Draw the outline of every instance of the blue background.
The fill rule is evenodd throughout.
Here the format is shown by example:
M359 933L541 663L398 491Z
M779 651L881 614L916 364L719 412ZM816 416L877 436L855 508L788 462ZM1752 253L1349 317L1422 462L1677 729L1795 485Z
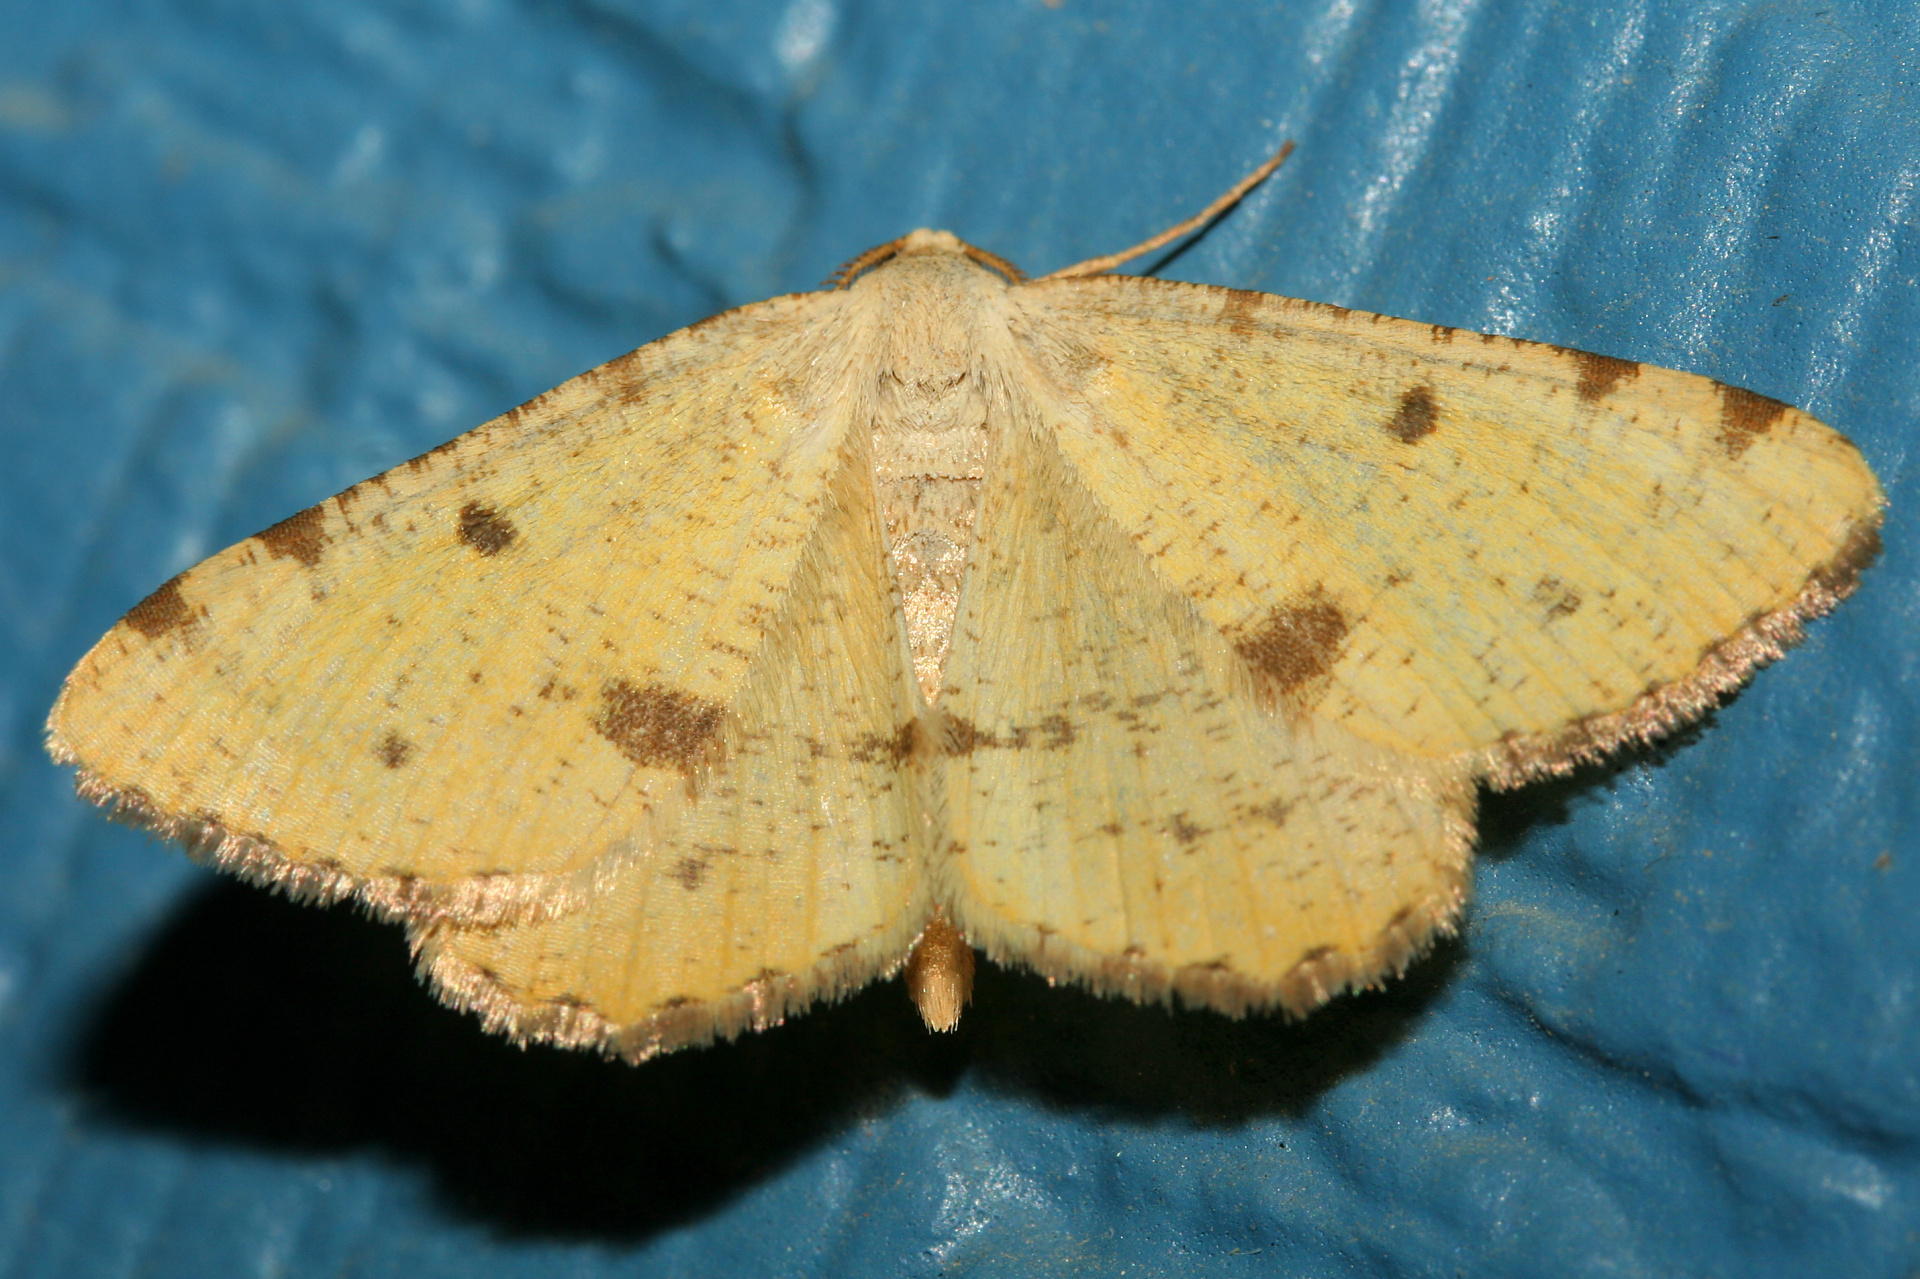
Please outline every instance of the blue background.
M409 0L7 0L0 14L0 1276L902 1275L1908 1275L1920 1249L1920 841L1916 839L1916 574L1908 461L1920 426L1919 6L1859 0L1762 4L1341 0L1263 5L1016 0ZM1709 374L1804 406L1856 439L1890 492L1886 555L1851 602L1741 696L1669 746L1487 802L1470 927L1387 993L1348 1000L1298 1027L1134 1008L988 969L959 1036L929 1039L894 983L741 1043L636 1068L496 1042L419 991L397 931L226 883L77 802L40 749L40 723L66 668L146 590L208 553L627 349L720 308L812 285L848 256L918 225L942 226L1037 271L1122 247L1196 209L1288 136L1301 145L1283 173L1163 272L1565 344Z

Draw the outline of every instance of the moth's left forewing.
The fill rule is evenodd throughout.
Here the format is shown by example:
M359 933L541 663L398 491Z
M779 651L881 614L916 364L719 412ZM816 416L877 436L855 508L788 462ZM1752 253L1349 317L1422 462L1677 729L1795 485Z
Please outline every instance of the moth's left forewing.
M1870 471L1845 437L1789 406L1705 378L1512 339L1457 331L1256 293L1110 277L1037 283L1016 291L1016 335L1038 379L1056 389L1058 445L1112 521L1166 582L1234 644L1253 692L1291 717L1335 724L1409 759L1461 762L1497 783L1512 783L1689 719L1797 637L1799 621L1829 609L1875 552L1882 495Z

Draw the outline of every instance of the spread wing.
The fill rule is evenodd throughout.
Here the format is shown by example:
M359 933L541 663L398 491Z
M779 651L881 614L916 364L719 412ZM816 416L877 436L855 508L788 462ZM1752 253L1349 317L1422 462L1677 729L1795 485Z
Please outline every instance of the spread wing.
M1003 394L1007 421L974 547L941 708L947 713L944 781L953 841L933 861L939 898L988 953L1111 991L1239 1010L1271 1004L1296 1012L1397 969L1451 920L1464 894L1475 777L1511 785L1696 715L1846 592L1876 550L1881 492L1851 444L1797 409L1701 378L1579 353L1247 293L1122 278L1055 280L1014 288Z
M834 498L847 458L841 294L777 299L720 316L604 365L442 447L297 515L181 574L134 608L75 668L48 724L55 756L80 764L82 792L250 877L321 898L352 894L387 912L476 924L577 907L601 877L652 873L695 883L682 893L620 899L667 916L647 926L701 935L723 894L739 919L774 882L701 853L705 831L748 822L738 779L769 751L769 708L793 700L811 763L785 772L780 804L812 803L832 832L853 831L890 856L907 829L891 777L864 742L892 740L914 704L896 659L895 603L885 589L850 592L806 563L841 545L853 575L879 573L881 548L869 506ZM840 877L857 886L818 947L864 941L918 872L880 861ZM790 656L814 643L859 655L823 673ZM790 867L820 853L825 837L792 845Z
M1127 277L1051 281L1015 290L1016 332L1061 451L1104 515L1239 654L1245 676L1264 700L1412 759L1467 761L1475 774L1507 786L1691 719L1797 637L1801 620L1828 610L1877 552L1882 493L1847 439L1793 407L1709 379L1589 354L1259 294Z
M1051 417L1015 396L988 481L942 695L944 790L950 840L933 858L937 895L973 941L993 956L1138 999L1180 997L1231 1013L1276 1005L1297 1013L1403 967L1455 914L1463 898L1471 829L1472 791L1458 771L1405 761L1330 724L1302 730L1239 692L1238 655L1191 602L1166 586L1047 437Z

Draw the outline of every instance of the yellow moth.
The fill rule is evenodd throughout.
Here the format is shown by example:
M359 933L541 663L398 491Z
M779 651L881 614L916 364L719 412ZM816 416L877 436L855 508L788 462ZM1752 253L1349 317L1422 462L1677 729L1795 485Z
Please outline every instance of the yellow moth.
M946 233L920 230L854 259L825 290L746 305L642 347L212 557L139 602L77 665L50 716L52 754L79 767L79 792L233 872L309 900L353 899L405 924L436 992L518 1039L594 1047L635 1059L760 1027L901 969L931 1026L952 1027L968 995L973 951L1129 999L1296 1014L1400 971L1457 920L1466 894L1476 790L1556 773L1699 716L1848 593L1877 551L1882 492L1847 439L1788 405L1693 374L1257 293L1103 274L1236 201L1284 152L1198 217L1132 251L1035 279Z

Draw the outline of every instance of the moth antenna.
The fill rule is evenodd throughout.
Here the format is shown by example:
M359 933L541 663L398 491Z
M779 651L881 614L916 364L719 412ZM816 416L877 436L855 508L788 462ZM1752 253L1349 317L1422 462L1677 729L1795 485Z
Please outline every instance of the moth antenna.
M847 287L855 276L895 255L903 241L903 237L867 250L840 266L824 280L821 287L823 291L835 290Z
M1273 173L1293 151L1295 143L1289 139L1277 153L1247 175L1198 214L1123 252L1090 259L1038 277L1038 281L1103 274L1131 260L1205 227L1234 206L1250 191Z
M1009 282L1017 284L1028 281L1025 273L1016 265L997 255L969 244L964 246L965 253L972 260L1006 277Z

